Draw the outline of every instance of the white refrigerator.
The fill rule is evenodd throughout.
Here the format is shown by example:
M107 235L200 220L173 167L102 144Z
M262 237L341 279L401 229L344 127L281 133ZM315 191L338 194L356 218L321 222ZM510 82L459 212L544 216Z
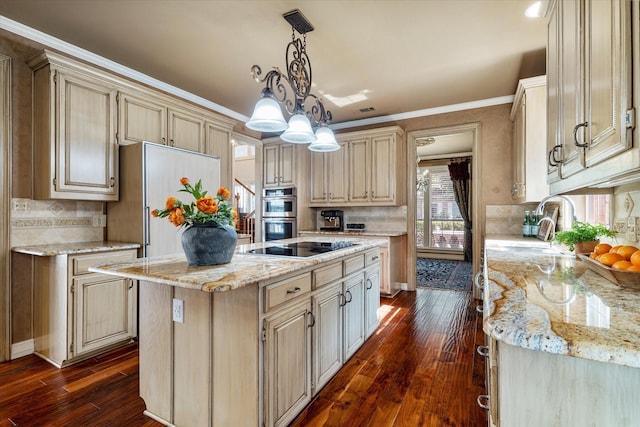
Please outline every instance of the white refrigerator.
M194 186L200 178L203 188L214 196L220 185L220 158L191 151L148 142L119 146L120 201L107 203L107 240L140 243L139 256L146 257L174 254L183 254L181 243L182 228L176 227L165 218L152 217L151 212L155 209L164 209L166 200L169 196L173 196L187 204L194 200L192 194L177 191L182 188L180 178L187 177Z

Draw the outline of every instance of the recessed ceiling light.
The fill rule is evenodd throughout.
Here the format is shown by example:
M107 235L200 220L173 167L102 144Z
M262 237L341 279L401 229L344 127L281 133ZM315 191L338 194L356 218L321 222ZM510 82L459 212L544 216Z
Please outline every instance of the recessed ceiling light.
M527 8L524 15L530 18L537 18L541 17L542 9L542 2L540 1L536 1Z

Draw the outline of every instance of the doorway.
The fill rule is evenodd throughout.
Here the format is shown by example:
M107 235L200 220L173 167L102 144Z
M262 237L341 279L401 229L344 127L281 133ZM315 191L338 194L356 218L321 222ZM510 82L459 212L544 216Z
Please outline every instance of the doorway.
M407 186L408 246L407 256L408 290L415 290L417 271L417 260L419 256L443 259L464 259L458 247L451 247L449 240L454 240L455 230L448 233L451 239L435 237L441 244L437 247L418 247L418 228L419 222L418 207L419 195L430 180L422 173L431 167L448 165L452 160L470 159L471 224L480 224L479 208L480 204L479 181L476 177L480 176L480 149L479 145L481 128L480 122L410 132L407 137L407 163L417 167L409 167L407 174L408 182L413 184ZM473 270L478 272L481 241L479 234L477 238L471 237ZM438 224L435 222L426 226L431 239L432 230L436 230L436 235L442 231L443 224L437 229ZM454 228L455 219L451 217L450 226ZM473 231L481 229L475 225L471 235L474 236ZM438 172L437 168L432 170L434 175ZM440 176L444 175L441 169ZM439 214L436 208L435 215ZM423 197L420 203L424 203ZM423 218L423 230L425 229ZM425 208L422 204L423 213Z

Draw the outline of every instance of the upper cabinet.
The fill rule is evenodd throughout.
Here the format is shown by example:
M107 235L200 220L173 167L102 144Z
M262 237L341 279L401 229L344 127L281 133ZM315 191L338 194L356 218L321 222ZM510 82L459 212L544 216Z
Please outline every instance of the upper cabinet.
M404 155L403 132L400 127L389 127L341 134L335 136L341 146L341 150L330 153L311 153L311 166L312 174L310 207L334 206L395 206L404 204L406 188L404 184L406 168L402 166L406 160Z
M547 102L546 79L545 75L520 80L516 93L510 117L513 122L513 172L512 199L518 203L531 202L538 202L548 194L548 186L543 178L546 173L546 146L545 142L547 129L546 124L546 112Z
M149 141L216 156L221 158L220 183L229 189L233 183L231 134L235 121L208 110L58 54L46 50L28 62L34 71L34 171L34 199L65 199L114 201L118 199L118 146Z
M47 51L28 62L34 71L33 84L34 95L33 104L34 130L34 199L73 199L108 201L118 200L116 125L117 121L116 104L117 87L105 74Z
M263 146L263 160L264 164L263 173L263 187L266 188L295 185L295 164L296 160L295 151L295 145L286 143L270 143Z
M552 193L565 192L581 187L592 185L629 171L626 162L614 161L607 163L632 147L632 127L633 117L631 89L631 39L630 2L623 0L583 0L579 1L554 1L548 14L548 31L547 68L549 77L548 84L548 179Z

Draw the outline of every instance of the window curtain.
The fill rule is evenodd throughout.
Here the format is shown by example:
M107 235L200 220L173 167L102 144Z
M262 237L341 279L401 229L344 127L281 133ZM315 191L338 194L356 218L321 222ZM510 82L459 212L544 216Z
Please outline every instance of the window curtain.
M472 261L472 228L470 206L469 184L470 178L469 167L470 163L468 159L452 163L448 165L450 177L453 183L453 188L456 202L458 206L464 222L464 261Z

